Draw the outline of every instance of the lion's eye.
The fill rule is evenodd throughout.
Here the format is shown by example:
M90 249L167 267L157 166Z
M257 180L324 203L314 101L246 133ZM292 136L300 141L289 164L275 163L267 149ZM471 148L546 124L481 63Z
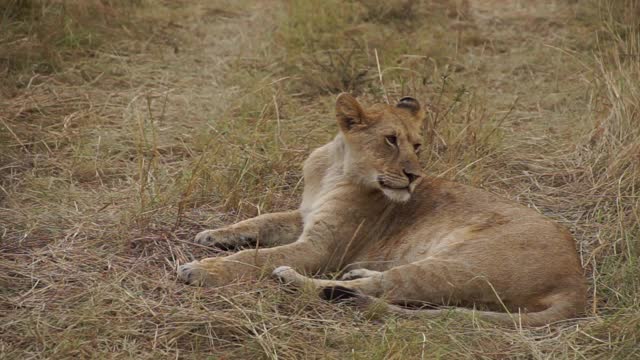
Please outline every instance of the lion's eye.
M386 136L385 139L388 144L392 146L396 146L397 144L397 137L393 135L389 135L391 136Z
M420 150L421 146L421 144L414 144L414 150L417 154Z

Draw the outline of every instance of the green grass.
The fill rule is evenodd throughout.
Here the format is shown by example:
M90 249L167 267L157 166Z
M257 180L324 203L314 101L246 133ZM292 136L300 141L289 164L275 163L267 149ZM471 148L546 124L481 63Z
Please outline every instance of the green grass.
M266 4L260 1L171 3L152 0L67 2L9 1L1 6L0 67L0 135L0 358L334 358L339 359L476 358L636 358L640 339L640 244L640 138L639 31L636 1L506 2L498 8L484 1L292 1ZM301 195L301 163L311 150L331 139L337 130L333 110L336 93L347 90L358 94L364 102L393 101L404 95L414 95L429 108L422 161L428 173L482 187L533 207L572 229L591 288L585 317L540 329L503 329L455 314L435 320L392 318L377 308L363 314L347 306L324 303L310 292L288 293L269 279L212 289L194 288L175 282L175 265L197 257L225 255L190 242L202 228L214 228L266 212L295 208Z

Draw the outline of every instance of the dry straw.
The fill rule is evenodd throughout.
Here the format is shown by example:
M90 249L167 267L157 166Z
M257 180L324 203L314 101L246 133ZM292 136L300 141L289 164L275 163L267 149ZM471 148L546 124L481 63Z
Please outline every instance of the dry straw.
M290 1L279 3L243 0L176 4L158 1L9 1L0 5L0 231L0 358L43 358L272 358L400 359L417 358L637 358L640 350L639 256L640 73L637 1L521 2L451 1ZM197 258L226 254L190 242L202 227L218 227L260 213L296 207L301 191L300 164L310 151L330 139L336 130L332 112L335 93L346 90L357 93L364 102L388 101L411 94L429 105L423 162L428 172L482 187L533 207L572 229L590 285L590 305L583 318L536 329L500 328L454 313L435 320L392 318L378 305L363 314L350 307L325 303L309 290L290 294L270 279L236 283L217 289L192 288L175 282L175 265Z

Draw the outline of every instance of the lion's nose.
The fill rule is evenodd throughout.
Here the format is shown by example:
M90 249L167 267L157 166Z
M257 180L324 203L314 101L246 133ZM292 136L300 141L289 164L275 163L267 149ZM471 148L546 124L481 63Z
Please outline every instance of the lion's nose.
M421 175L413 173L409 171L405 170L403 170L403 172L408 179L410 184L411 183L412 183L416 180L421 177Z

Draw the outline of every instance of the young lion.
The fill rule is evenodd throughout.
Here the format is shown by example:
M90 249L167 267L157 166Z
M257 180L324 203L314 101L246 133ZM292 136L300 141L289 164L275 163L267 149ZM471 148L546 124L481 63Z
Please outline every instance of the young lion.
M178 268L178 277L187 283L220 286L242 277L257 277L266 270L285 282L297 286L316 286L325 298L339 299L348 298L364 304L381 297L389 302L388 308L392 313L437 316L448 309L415 309L399 306L410 304L453 305L482 319L498 322L535 326L573 317L582 311L585 303L585 282L571 235L558 225L535 211L476 188L424 175L418 162L424 113L416 99L405 97L395 106L377 104L365 109L352 95L344 93L337 97L336 114L340 131L333 141L315 150L304 164L305 185L302 203L299 210L262 215L221 229L204 231L197 235L195 241L202 244L230 247L256 243L257 248L238 252L230 256L191 262ZM345 270L340 281L313 279L300 274L316 274Z

